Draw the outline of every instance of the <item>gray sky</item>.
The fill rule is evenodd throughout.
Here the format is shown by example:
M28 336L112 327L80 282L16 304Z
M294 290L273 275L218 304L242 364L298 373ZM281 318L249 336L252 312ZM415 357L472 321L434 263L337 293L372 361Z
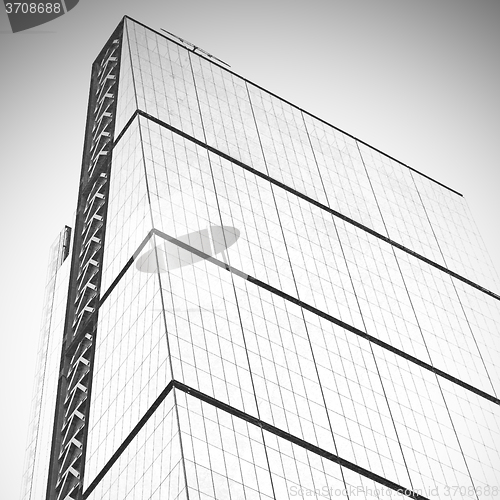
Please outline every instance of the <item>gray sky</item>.
M2 233L1 257L4 265L1 292L3 345L0 351L0 380L4 409L0 415L0 462L2 473L2 498L14 499L19 496L48 254L48 248L64 225L73 225L82 151L91 64L124 13L156 29L164 28L192 42L233 66L232 70L465 195L497 270L500 266L500 225L497 219L500 207L500 163L498 153L500 130L500 2L496 0L350 0L252 0L142 0L82 0L70 13L35 29L12 35L5 12L0 12L0 65L1 69L0 116L0 210Z

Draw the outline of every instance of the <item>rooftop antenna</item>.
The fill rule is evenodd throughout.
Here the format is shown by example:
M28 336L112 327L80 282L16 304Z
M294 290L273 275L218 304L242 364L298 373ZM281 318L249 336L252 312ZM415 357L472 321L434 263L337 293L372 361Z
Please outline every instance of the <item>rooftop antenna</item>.
M183 43L192 47L193 53L197 50L210 58L211 58L218 61L223 64L229 67L231 67L230 65L218 58L207 52L199 47L188 41L162 28L160 28L161 30L170 35L176 38Z

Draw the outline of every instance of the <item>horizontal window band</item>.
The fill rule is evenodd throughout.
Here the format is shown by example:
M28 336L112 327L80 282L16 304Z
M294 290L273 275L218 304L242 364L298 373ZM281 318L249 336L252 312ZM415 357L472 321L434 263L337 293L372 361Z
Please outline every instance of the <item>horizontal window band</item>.
M445 267L391 239L337 211L288 186L260 171L253 168L223 152L201 141L155 117L137 108L113 145L114 148L134 119L139 116L151 121L162 127L167 129L205 149L221 157L263 179L306 201L379 239L441 271L500 301L500 295L493 292L463 276Z
M379 339L320 310L257 279L249 276L247 280L285 299L298 305L304 309L309 311L369 341L405 359L418 365L423 368L436 374L496 404L500 405L500 399L485 392L415 357Z
M341 133L359 143L364 145L390 159L405 167L423 177L435 183L461 197L464 197L461 193L412 167L363 141L307 111L266 89L241 76L225 67L197 52L196 49L191 49L168 36L155 30L128 16L124 16L139 25L170 41L205 60L242 80L247 84L249 84L285 103L305 114Z
M258 427L274 435L341 466L353 471L365 477L408 497L417 500L428 500L427 498L404 487L390 480L368 470L287 432L212 397L177 380L171 380L155 401L114 453L89 486L83 493L81 499L86 500L120 457L125 450L146 424L149 419L174 388L197 399L246 422Z
M428 500L427 498L375 473L370 471L317 446L274 426L248 414L197 390L175 380L173 382L174 387L198 399L232 415L286 440L328 460L353 471L408 497L420 500Z
M443 378L454 383L495 404L500 405L500 399L427 363L343 321L289 294L243 272L183 242L156 229L152 229L137 249L99 302L99 308L111 293L125 273L130 267L150 238L155 235L178 246L219 267L296 305L320 317L401 357ZM73 340L76 344L79 339Z

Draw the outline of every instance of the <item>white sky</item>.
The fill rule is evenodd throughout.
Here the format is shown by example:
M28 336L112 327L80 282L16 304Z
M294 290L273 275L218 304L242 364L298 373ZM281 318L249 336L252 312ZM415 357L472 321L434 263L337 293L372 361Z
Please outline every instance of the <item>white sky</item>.
M497 270L500 269L500 226L497 219L500 207L500 163L498 153L500 125L500 2L496 0L377 0L251 0L142 0L83 0L68 15L24 33L11 34L5 11L0 12L0 210L2 234L1 257L3 264L1 297L2 341L0 368L3 409L0 415L0 462L2 473L2 498L16 499L19 495L49 246L65 224L72 226L79 179L91 63L125 13L156 29L164 28L190 41L232 65L232 70L465 195Z

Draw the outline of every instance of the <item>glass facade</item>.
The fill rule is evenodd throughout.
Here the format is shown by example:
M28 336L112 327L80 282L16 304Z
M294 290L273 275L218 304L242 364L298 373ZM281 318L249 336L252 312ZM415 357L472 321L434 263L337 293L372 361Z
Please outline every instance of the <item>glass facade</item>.
M486 498L500 495L500 287L463 196L233 73L191 48L125 17L119 32L112 149L107 158L104 230L97 305L90 312L95 319L89 363L91 376L78 481L66 498L110 499L262 499L408 496L414 498Z
M59 369L61 354L69 279L70 261L67 257L70 251L71 231L70 227L65 227L54 242L50 249L40 336L37 357L36 377L33 390L31 416L26 453L25 466L22 487L21 500L32 500L45 498L49 469L49 459L54 423L53 421L59 375Z

